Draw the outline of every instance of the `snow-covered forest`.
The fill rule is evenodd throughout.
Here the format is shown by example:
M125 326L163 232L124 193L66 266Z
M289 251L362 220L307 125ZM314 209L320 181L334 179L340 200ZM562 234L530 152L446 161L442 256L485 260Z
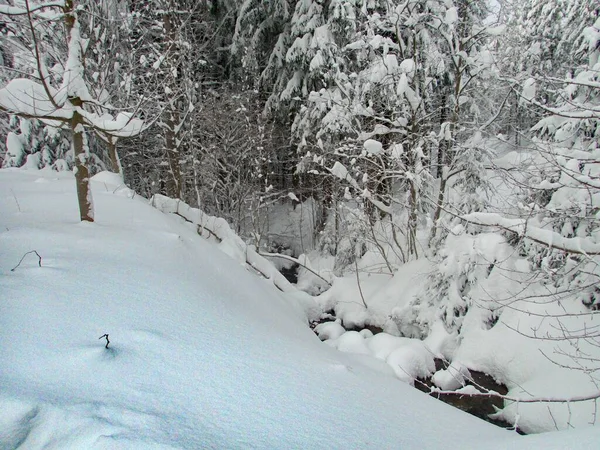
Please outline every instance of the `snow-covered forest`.
M548 448L596 448L600 379L600 7L595 0L0 0L0 448Z

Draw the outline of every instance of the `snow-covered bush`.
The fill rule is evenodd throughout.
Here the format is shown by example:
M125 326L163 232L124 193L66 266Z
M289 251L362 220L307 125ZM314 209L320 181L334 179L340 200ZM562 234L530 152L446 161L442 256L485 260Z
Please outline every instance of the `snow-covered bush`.
M8 132L6 138L6 145L7 151L1 165L3 167L23 167L39 169L49 167L55 170L69 170L73 164L70 140L66 134L60 129L46 125L37 119L19 118L13 115L13 131ZM97 158L96 160L99 164L96 171L103 170L104 166Z
M407 336L424 337L428 335L436 321L441 321L449 333L460 332L463 321L470 308L476 303L487 309L488 315L480 318L482 327L489 326L493 323L498 304L483 297L479 290L474 294L471 290L484 282L495 271L501 271L514 251L500 233L484 233L473 235L465 233L463 226L457 226L447 238L438 254L438 260L421 293L405 306L392 311L392 318L396 323L400 332Z

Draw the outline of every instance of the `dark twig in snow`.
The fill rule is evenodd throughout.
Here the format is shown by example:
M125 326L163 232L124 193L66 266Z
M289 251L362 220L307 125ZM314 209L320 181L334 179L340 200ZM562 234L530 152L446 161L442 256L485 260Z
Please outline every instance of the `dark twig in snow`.
M101 336L100 335L99 339L106 338L106 343L105 347L107 350L110 342L109 339L109 335L107 334L105 334Z
M354 260L356 272L356 275L357 283L361 299L364 306L367 311L368 307L365 300L361 286L359 277L359 273L356 255Z
M570 403L590 401L595 400L600 398L600 392L594 392L587 395L574 396L569 398L557 397L543 397L521 398L507 395L503 395L495 391L489 390L486 392L466 392L445 390L441 390L437 388L431 388L430 393L436 394L453 395L469 397L497 397L507 401L519 403L567 403L570 408Z
M18 210L20 213L22 212L20 206L20 205L16 196L13 190L11 188L10 190L13 196L17 206Z
M17 265L13 268L10 270L14 272L16 268L18 268L21 264L25 258L28 254L34 253L38 256L39 262L38 260L39 267L42 267L42 258L38 253L37 251L33 250L32 251L26 252L21 259Z
M275 253L264 252L260 252L259 255L264 257L279 258L287 260L295 263L302 267L313 274L328 285L330 287L332 287L332 283L327 280L315 271L305 265L305 264L301 263L299 259L286 255Z

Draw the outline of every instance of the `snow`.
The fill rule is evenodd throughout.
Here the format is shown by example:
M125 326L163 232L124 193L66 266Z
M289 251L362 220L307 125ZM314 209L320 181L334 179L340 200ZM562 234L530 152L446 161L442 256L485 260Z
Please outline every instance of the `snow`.
M600 244L593 242L589 239L576 237L572 238L567 238L562 236L558 233L553 231L530 225L527 220L521 219L511 219L505 218L495 213L472 213L463 216L463 219L474 224L502 228L553 248L562 249L568 252L580 254L595 255L600 254Z
M96 210L96 223L79 223L73 176L69 172L0 170L0 271L0 347L0 448L143 448L480 448L487 443L504 439L512 446L515 436L443 404L385 374L375 358L341 353L322 344L289 304L286 297L196 233L195 227L175 216L162 213L125 187L119 188L121 179L104 176L92 179ZM36 249L42 257L42 268L30 254L17 269L11 271L25 252ZM107 350L99 337L108 332L111 343ZM393 358L399 361L420 356L416 353Z
M46 117L60 120L69 119L72 115L72 111L64 108L58 109L51 103L42 85L31 80L18 78L10 81L7 85L0 90L0 108L10 112L18 112L27 116L36 117ZM50 86L50 95L56 95Z
M528 78L523 84L523 90L522 88L520 103L523 104L530 101L534 99L536 95L536 80L532 78Z
M450 368L433 373L432 382L441 390L460 389L472 370L484 372L508 387L510 397L521 401L505 401L506 407L498 416L531 434L574 427L581 431L595 420L594 401L572 402L530 403L531 398L564 399L592 396L599 392L593 381L598 349L594 339L560 340L565 330L597 330L596 315L578 301L552 301L550 286L533 281L529 262L509 245L505 234L485 228L471 235L462 224L453 228L435 260L423 258L396 267L392 277L374 268L382 258L370 250L357 263L360 270L358 280L353 270L333 280L333 287L316 298L324 310L333 310L334 317L347 329L358 329L369 325L381 327L384 331L373 336L361 335L370 354L364 354L364 346L354 332L348 338L343 334L331 338L333 347L380 360L392 368L396 377L410 384L416 378L431 375L433 356L451 362ZM551 231L536 227L534 219L527 224L484 213L474 213L465 217L471 222L500 227L540 238ZM448 284L443 292L426 291L433 281L428 277L437 272ZM503 164L513 160L527 162L531 156L512 152L497 161ZM552 237L556 244L573 242L555 233ZM579 239L586 251L593 250L590 240ZM575 361L568 356L575 353L584 359ZM582 364L582 371L565 367ZM455 316L455 309L464 311L464 317ZM321 265L314 255L312 259L315 268ZM421 351L411 351L411 346L420 346ZM422 342L409 336L424 338ZM592 355L587 363L584 355ZM442 304L448 309L437 309Z
M415 72L416 66L415 62L412 58L410 59L404 59L400 65L400 70L404 73L409 74L413 74L411 73Z
M336 161L333 166L330 170L331 173L338 178L343 180L347 179L348 175L348 171L344 165L338 161Z
M26 157L26 153L20 136L13 132L8 132L6 140L6 151L5 160L4 164L8 167L18 167L22 165L23 161Z
M452 25L457 22L459 18L458 15L458 9L455 7L451 7L446 10L444 22L449 25Z
M84 101L90 101L91 97L88 91L87 86L84 80L84 68L82 62L82 40L80 32L80 25L79 20L75 19L70 32L68 47L68 55L63 74L62 85L58 91L58 95L54 97L57 103L62 104L66 102L68 98L78 98Z
M468 368L459 362L453 362L447 369L443 369L435 373L432 379L433 383L442 390L457 390L465 386L465 382L471 378L471 376Z
M75 93L89 97L80 75L75 74L78 68L74 67L66 72L64 85L60 95L50 86L49 91L55 102L51 101L42 85L27 79L13 79L4 88L0 89L0 108L6 111L28 117L38 118L51 125L58 126L72 118L74 111L78 112L84 117L86 124L103 133L108 133L117 137L129 137L138 134L142 129L144 124L142 120L134 118L130 113L121 112L115 117L108 114L100 116L80 108L73 107L66 99L66 93L75 89ZM54 103L59 100L58 109Z
M114 137L122 138L135 136L143 130L145 124L144 124L143 120L136 118L130 113L124 112L118 112L115 118L109 114L106 114L101 116L84 111L80 109L80 113L88 123L91 126L103 133L107 133Z
M433 354L422 341L415 339L410 339L410 342L393 351L387 358L387 363L393 368L396 375L399 379L412 385L416 379L424 379L432 375L435 370L435 364Z
M53 2L43 2L36 5L32 5L28 8L24 7L5 5L0 5L0 14L13 15L25 15L29 12L36 16L42 17L46 19L55 19L59 15L58 8L64 8L64 1L55 1ZM48 8L57 8L52 11L47 11ZM24 2L18 2L22 4Z
M324 341L329 345L343 352L353 353L366 355L371 354L365 343L365 339L363 337L359 332L355 331L347 331L337 338L338 339Z
M493 36L495 37L503 35L506 30L506 25L498 25L500 26L491 27L487 27L485 31L489 36Z
M337 321L333 322L325 322L320 324L315 327L315 331L321 340L327 340L336 339L346 332L342 325Z
M377 155L383 152L383 147L382 143L376 140L371 139L367 139L363 144L364 147L367 153L373 155Z
M418 379L425 379L435 371L434 355L423 341L419 340L393 336L386 333L370 334L355 331L344 331L339 323L329 322L315 327L320 338L325 340L326 344L343 352L362 355L367 355L375 359L383 361L387 364L387 373L392 373L400 380L411 385Z

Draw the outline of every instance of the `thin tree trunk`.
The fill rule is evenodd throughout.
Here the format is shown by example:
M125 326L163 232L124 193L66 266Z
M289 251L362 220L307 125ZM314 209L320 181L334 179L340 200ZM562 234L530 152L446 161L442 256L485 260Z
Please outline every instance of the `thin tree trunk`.
M167 159L169 165L170 177L167 181L167 196L174 198L183 198L183 190L180 163L179 147L177 141L179 115L177 111L176 99L167 98L167 107L165 111L164 130L165 128L165 143ZM172 61L177 58L176 41L177 37L176 30L169 12L164 12L162 17L168 49L167 58ZM172 82L176 83L176 79Z
M445 192L447 184L447 173L442 173L440 182L437 202L436 207L433 218L433 224L430 235L429 240L429 246L431 247L436 236L438 228L438 222L441 216L441 213L445 199Z
M168 111L165 123L165 144L170 176L166 184L167 196L174 198L182 198L182 187L180 161L179 152L177 146L177 142L175 130L176 124L175 115L175 111Z
M84 142L84 135L85 131L83 127L83 118L76 110L71 120L72 142L75 164L75 177L76 181L78 202L80 213L80 217L81 221L94 222L94 217L92 194L89 183L88 155ZM77 106L77 103L81 103L80 99L71 99L71 103Z
M108 136L107 145L110 159L113 172L123 176L123 172L119 157L117 152L116 143L116 139ZM113 143L113 139L115 139L114 141Z
M94 217L92 195L89 183L89 171L88 167L89 157L89 151L84 142L84 120L80 113L75 109L70 122L72 137L72 146L74 155L75 169L76 188L81 221L94 222ZM64 18L69 37L70 37L76 22L76 16L73 12L77 9L74 0L66 0L63 8L65 12ZM84 105L80 97L72 97L68 99L75 108L81 108Z
M414 183L411 180L410 187L410 204L409 206L410 210L408 220L408 249L409 255L411 254L415 255L415 258L418 258L417 243L417 227L418 223L417 204L417 189Z

